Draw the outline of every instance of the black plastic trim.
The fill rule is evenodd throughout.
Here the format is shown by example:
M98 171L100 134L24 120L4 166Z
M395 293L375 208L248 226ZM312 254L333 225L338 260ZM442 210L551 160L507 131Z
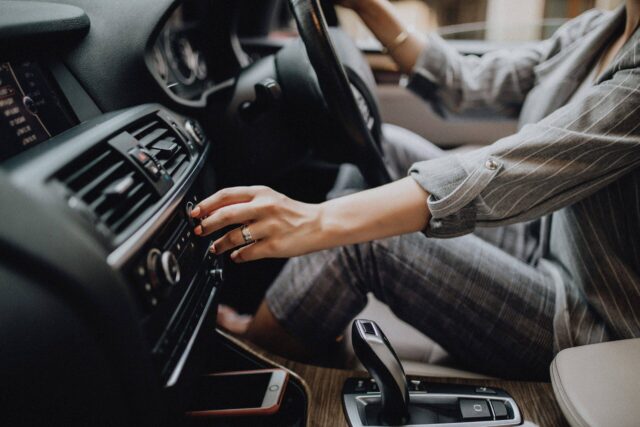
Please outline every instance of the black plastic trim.
M1 6L2 10L0 14L0 40L17 42L22 41L35 42L41 45L53 45L61 40L84 36L90 28L90 20L86 13L79 7L57 3L34 1L3 1ZM1 50L11 49L8 43L4 43L5 48Z
M47 184L56 174L71 161L98 144L102 143L119 134L141 118L166 110L158 104L148 104L117 112L107 114L81 124L3 163L2 168L10 174L12 181L26 192L31 193L36 197L63 208L77 219L78 225L84 225L85 230L102 243L106 250L112 252L107 261L112 267L121 268L146 242L176 208L203 167L209 151L209 143L198 155L197 161L192 158L189 173L180 179L153 207L153 213L148 214L140 228L122 240L113 241L99 233L94 225L78 212L68 207L65 200Z

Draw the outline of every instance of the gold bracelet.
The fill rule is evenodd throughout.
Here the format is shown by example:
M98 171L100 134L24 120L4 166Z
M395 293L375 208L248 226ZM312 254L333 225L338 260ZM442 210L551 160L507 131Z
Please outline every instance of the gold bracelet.
M390 54L404 43L409 37L409 33L405 30L403 30L394 40L390 45L384 48L384 53Z

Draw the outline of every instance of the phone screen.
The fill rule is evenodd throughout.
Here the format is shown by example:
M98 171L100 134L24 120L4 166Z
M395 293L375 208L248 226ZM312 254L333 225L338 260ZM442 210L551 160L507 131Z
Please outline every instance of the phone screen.
M271 379L272 372L239 375L217 376L208 376L202 377L195 391L194 400L190 411L200 411L229 409L260 408L264 399L266 391Z

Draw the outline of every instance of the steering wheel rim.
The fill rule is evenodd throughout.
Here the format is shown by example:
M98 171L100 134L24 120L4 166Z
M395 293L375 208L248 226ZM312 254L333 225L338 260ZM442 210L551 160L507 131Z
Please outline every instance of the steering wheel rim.
M373 187L382 185L392 181L374 137L368 127L361 113L353 93L351 84L348 78L347 73L337 55L329 34L327 23L319 0L289 0L291 10L297 25L300 36L304 44L311 64L317 76L318 82L326 103L334 118L344 130L356 157L356 162L367 183Z

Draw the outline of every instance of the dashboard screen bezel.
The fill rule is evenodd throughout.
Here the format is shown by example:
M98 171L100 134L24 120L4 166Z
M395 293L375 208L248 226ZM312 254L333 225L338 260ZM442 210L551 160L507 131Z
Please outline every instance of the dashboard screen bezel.
M27 145L16 145L17 140L6 144L12 144L11 150L7 152L3 151L2 143L0 146L0 164L8 160L44 143L78 125L80 121L63 90L50 68L49 62L39 57L33 57L19 56L17 57L0 58L0 64L4 65L8 63L14 71L17 64L32 63L41 75L43 87L38 87L35 89L44 90L47 92L46 96L51 97L55 99L57 113L61 114L66 121L56 132L50 132L51 127L41 122L40 123L45 132L49 135ZM3 116L0 120L6 120Z

